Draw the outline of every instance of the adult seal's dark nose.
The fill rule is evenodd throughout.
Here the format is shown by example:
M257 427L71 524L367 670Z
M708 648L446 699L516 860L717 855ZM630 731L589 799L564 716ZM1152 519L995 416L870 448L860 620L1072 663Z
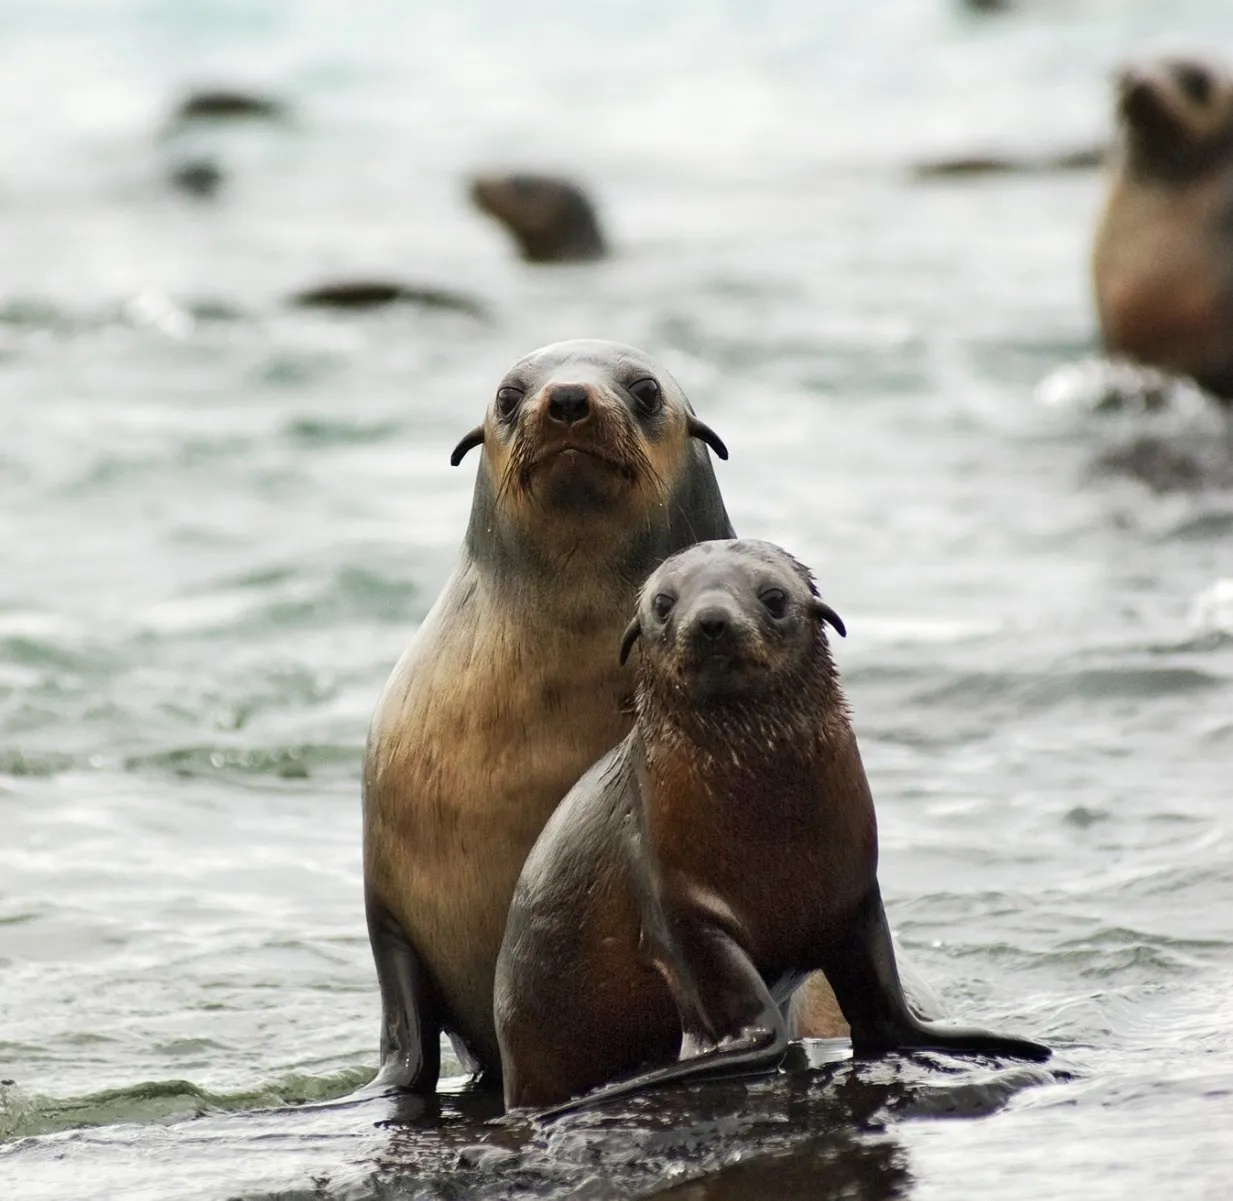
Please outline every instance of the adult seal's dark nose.
M587 390L584 385L574 385L555 385L549 393L548 413L551 418L565 425L578 423L589 415L589 402Z

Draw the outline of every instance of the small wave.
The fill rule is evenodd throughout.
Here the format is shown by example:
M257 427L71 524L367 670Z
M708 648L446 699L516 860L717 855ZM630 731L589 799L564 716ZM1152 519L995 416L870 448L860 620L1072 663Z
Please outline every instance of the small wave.
M1121 666L1111 665L1045 674L1005 672L999 673L974 672L961 674L940 686L921 693L915 698L917 702L931 704L942 701L984 707L992 701L1014 700L1028 707L1045 708L1078 700L1132 699L1194 693L1224 686L1225 681L1213 674L1189 666L1159 666L1141 664Z
M49 752L27 751L11 748L0 748L0 776L21 777L50 777L83 765L83 759L59 752Z
M367 1083L374 1074L371 1068L351 1068L326 1076L291 1074L250 1089L231 1093L214 1093L186 1080L152 1081L72 1098L55 1098L26 1093L11 1082L0 1082L0 1142L80 1128L120 1124L166 1124L211 1113L220 1113L278 1106L291 1106L341 1097Z
M310 744L280 747L244 747L205 745L178 748L129 757L124 762L125 770L137 772L151 768L167 770L180 777L213 777L231 775L254 776L272 776L282 779L308 779L318 772L331 768L356 769L362 749L357 745Z
M284 431L293 440L303 445L314 446L350 445L384 441L402 433L402 427L393 421L362 422L339 419L309 418L299 418L288 423Z
M1043 378L1037 386L1036 399L1045 407L1083 412L1147 414L1168 411L1192 415L1210 408L1211 400L1192 380L1121 359L1089 357L1057 368Z
M1227 949L1227 943L1218 940L1173 938L1122 927L1106 927L1084 937L1060 942L1055 949L1043 955L1041 960L1064 964L1085 978L1102 980L1146 977L1155 981L1166 975L1190 975L1200 963L1223 954Z
M1222 578L1196 596L1189 607L1188 622L1199 633L1214 633L1233 636L1233 578Z
M144 610L141 621L149 632L158 636L214 633L225 630L232 636L261 635L360 619L407 624L422 610L421 591L411 578L386 575L366 567L343 565L322 575L301 569L279 568L221 581L209 589L164 599Z

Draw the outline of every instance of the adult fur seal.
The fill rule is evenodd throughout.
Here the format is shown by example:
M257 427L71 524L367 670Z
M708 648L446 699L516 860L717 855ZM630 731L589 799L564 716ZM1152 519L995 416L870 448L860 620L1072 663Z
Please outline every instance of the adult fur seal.
M919 1019L905 1003L876 877L877 839L873 803L823 626L844 632L843 622L818 596L807 570L780 549L762 541L723 541L695 545L667 561L648 579L621 648L622 661L639 640L635 729L579 781L550 820L527 860L517 887L498 964L494 1003L508 1107L555 1105L617 1079L585 1103L672 1081L777 1065L790 1035L783 1011L808 972L823 970L849 1024L855 1053L865 1055L914 1046L1045 1059L1049 1050L1026 1040Z
M545 263L598 259L607 255L607 247L593 203L581 187L569 180L550 176L516 173L504 175L486 175L473 178L469 195L477 208L501 222L514 238L522 258L528 262Z
M451 459L455 466L472 447L482 447L468 531L454 572L382 691L371 726L364 764L364 877L369 931L382 997L381 1068L373 1087L431 1091L438 1080L440 1031L449 1033L465 1065L496 1077L500 1062L492 1015L492 981L511 894L526 855L555 806L584 771L630 730L631 673L613 655L641 582L667 556L699 539L730 536L731 530L706 447L727 457L719 438L696 418L676 382L648 356L634 348L597 340L547 346L516 363L500 382L481 425L462 438Z
M1114 159L1112 183L1096 234L1092 278L1105 348L1151 366L1192 376L1206 388L1227 399L1233 396L1233 74L1214 62L1186 56L1124 70L1117 83L1121 142Z

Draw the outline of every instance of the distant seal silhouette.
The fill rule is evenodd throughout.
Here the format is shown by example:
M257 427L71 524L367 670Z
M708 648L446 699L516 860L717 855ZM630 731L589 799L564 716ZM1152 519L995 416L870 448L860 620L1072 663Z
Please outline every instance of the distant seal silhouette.
M240 120L244 119L279 120L287 117L287 108L283 102L263 94L227 88L213 88L192 91L177 105L172 119L179 122L198 120Z
M470 198L480 210L500 221L515 239L522 258L530 262L545 263L598 259L607 255L607 247L593 203L580 186L566 179L540 175L517 173L502 175L475 176L470 185Z
M1203 387L1226 399L1233 397L1233 77L1223 65L1186 56L1126 69L1118 79L1118 111L1122 135L1113 166L1112 182L1096 234L1092 264L1096 305L1105 349L1142 363L1193 377Z
M426 308L457 311L481 319L489 317L488 308L479 300L466 294L439 287L403 283L392 279L358 278L325 282L299 290L288 297L288 303L295 307L362 311L400 304L409 304Z
M635 730L582 777L555 812L525 863L515 892L497 967L494 1004L507 1107L551 1106L600 1087L587 1104L663 1083L778 1065L790 1036L783 1010L809 972L824 971L849 1025L856 1055L922 1047L1045 1059L1048 1049L1027 1040L917 1018L905 1002L877 880L877 836L873 804L824 627L844 633L843 621L818 596L808 571L779 547L756 541L711 541L675 554L649 577L621 646L622 661L639 641Z
M364 877L369 933L382 996L381 1068L371 1088L431 1092L439 1074L439 1032L448 1032L466 1068L496 1080L500 1064L493 1019L492 980L510 898L525 856L554 807L584 771L629 731L632 673L613 654L642 580L671 553L700 539L732 534L706 447L726 458L722 441L695 417L683 393L665 370L640 350L600 340L549 345L514 364L501 381L482 424L462 438L450 459L456 466L471 447L482 447L469 524L456 568L387 682L372 720L363 767Z

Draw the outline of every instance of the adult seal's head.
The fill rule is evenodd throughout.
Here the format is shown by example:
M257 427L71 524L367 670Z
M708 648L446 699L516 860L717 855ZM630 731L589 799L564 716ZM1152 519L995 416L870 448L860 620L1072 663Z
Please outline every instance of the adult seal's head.
M720 440L695 417L679 386L652 358L631 347L595 340L547 346L514 364L494 389L482 422L453 450L453 464L479 450L470 522L454 571L390 677L374 714L364 763L364 872L369 931L383 1000L382 1067L375 1087L432 1091L439 1071L439 1034L450 1034L464 1064L493 1077L499 1072L492 994L495 964L517 875L545 820L581 774L630 730L631 669L618 663L616 650L642 581L670 554L701 539L732 534L707 449L727 455Z
M1188 55L1128 67L1117 79L1118 147L1113 159L1111 187L1097 232L1093 258L1093 282L1105 348L1143 363L1193 377L1225 399L1233 395L1233 196L1233 74L1216 61Z
M678 385L662 367L636 348L603 341L570 341L547 346L514 364L499 383L482 424L463 437L450 459L457 466L474 446L483 448L466 544L473 555L515 574L555 570L585 549L584 559L598 553L652 566L691 540L689 530L727 520L716 509L717 494L706 445L724 459L728 453L719 437L696 417Z
M588 195L578 184L566 179L534 174L477 175L470 184L470 198L477 208L501 223L515 240L522 258L528 262L547 263L598 259L607 255L607 246L594 205Z

